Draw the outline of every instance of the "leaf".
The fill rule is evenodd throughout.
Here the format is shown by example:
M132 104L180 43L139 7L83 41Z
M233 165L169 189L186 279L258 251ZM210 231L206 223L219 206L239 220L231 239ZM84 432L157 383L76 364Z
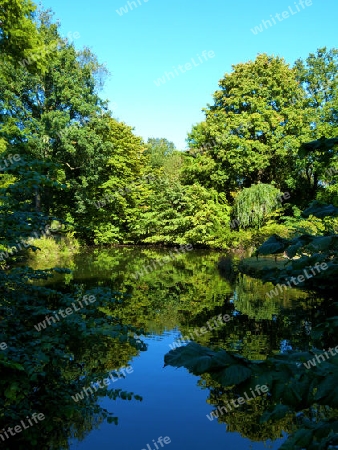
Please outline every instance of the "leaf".
M107 423L112 424L110 423L115 423L113 424L118 425L118 418L116 417L107 417Z
M330 375L327 377L319 384L318 389L314 397L314 399L322 404L328 404L334 407L338 407L338 396L337 375L338 371L335 375Z
M219 373L213 374L213 378L221 383L225 387L229 386L238 385L242 383L246 380L251 377L252 371L242 365L236 364L223 370Z
M292 411L289 407L285 405L279 404L274 408L272 412L266 411L262 416L260 420L260 423L264 423L270 420L276 421L279 420L283 418Z
M212 361L211 357L215 354L211 350L201 346L193 342L192 342L187 345L170 351L169 353L165 355L165 365L171 365L177 367L184 367L196 375L199 375L208 371L212 366ZM205 349L210 354L204 354Z
M301 448L308 448L309 446L313 441L313 430L301 429L296 432L293 437L293 444L298 446Z

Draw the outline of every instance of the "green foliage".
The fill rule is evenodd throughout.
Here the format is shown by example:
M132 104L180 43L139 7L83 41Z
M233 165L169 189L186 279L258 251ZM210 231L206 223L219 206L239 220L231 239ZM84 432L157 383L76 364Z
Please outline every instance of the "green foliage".
M306 181L308 192L306 198L310 201L320 196L324 198L326 197L325 192L329 186L330 188L330 192L336 194L335 196L337 199L337 184L336 175L338 171L337 166L338 162L337 157L337 138L333 138L329 139L322 136L320 139L310 142L302 144L298 153L300 157L302 166L302 170L299 175L298 180L299 186ZM336 127L332 127L332 129L328 135L337 133Z
M238 218L240 228L248 228L246 227L260 228L266 220L268 214L275 210L277 208L281 207L281 199L277 196L282 195L280 191L273 186L268 184L260 184L253 185L249 188L244 188L235 199L234 210L234 215Z
M34 13L36 7L31 0L2 0L0 8L0 23L1 27L0 34L0 50L2 65L6 60L14 64L18 68L19 62L38 54L42 45L42 40L40 35L34 22ZM40 61L37 57L37 60L30 69L36 69L44 71L45 66L44 61Z
M305 61L298 59L295 64L296 75L297 79L301 84L306 94L306 105L308 109L308 113L311 119L312 127L311 138L318 139L325 135L326 138L337 137L338 116L336 112L338 108L338 49L333 49L329 50L325 47L318 49L316 53L312 53L307 57Z
M154 169L159 168L164 166L166 160L171 157L175 150L175 146L173 142L169 142L166 138L149 138L147 142L147 150L143 153L147 156L149 163L148 161L149 166Z
M174 183L165 178L157 181L153 184L152 191L143 208L139 210L137 225L142 231L140 238L141 242L150 243L181 244L193 242L197 245L210 245L214 247L227 247L230 234L229 228L230 210L224 195L218 194L213 190L208 190L197 184L190 186L183 185L178 182Z
M118 319L107 316L99 310L108 304L119 303L121 299L109 289L97 288L87 293L82 285L75 286L69 292L38 286L37 282L48 279L55 272L61 273L70 272L56 269L34 271L26 266L6 271L0 270L0 312L1 320L0 331L1 339L8 344L8 349L0 354L0 363L2 367L1 388L5 395L0 404L1 427L18 423L32 412L37 411L43 413L47 419L38 427L33 427L19 438L12 441L15 448L23 449L39 440L42 446L47 442L51 445L49 431L53 430L55 448L67 447L68 438L73 435L73 430L78 428L80 435L94 426L93 417L101 421L113 415L97 405L98 395L77 404L70 397L99 376L105 374L105 368L115 369L126 363L136 350L143 347L134 340L135 328L122 325ZM34 205L26 204L23 194L30 191L29 184L32 174L27 171L27 185L21 180L4 189L3 203L0 209L0 219L2 226L1 244L8 245L16 240L27 239L31 232L50 219L35 211ZM96 304L83 307L80 313L76 313L39 331L35 330L35 326L61 309L71 306L73 302L82 298L85 294L94 295ZM93 361L85 353L91 353L96 346L95 354L99 354L103 351L101 347L112 347L116 341L126 342L129 351L124 359L108 359L104 368L98 360L91 368ZM119 391L113 390L106 395L124 398L125 394ZM45 178L35 175L38 183L43 187ZM87 375L83 379L82 372L83 367Z
M100 312L100 307L120 301L110 290L100 288L85 292L81 286L75 286L73 292L64 293L56 290L32 285L31 281L36 281L51 276L53 271L36 271L26 268L12 270L8 275L0 273L2 289L0 310L1 320L0 334L8 345L8 350L0 355L0 365L2 366L1 389L5 393L0 405L2 426L18 423L33 411L42 412L47 419L38 427L34 427L22 435L21 439L14 439L18 449L26 448L38 438L41 445L50 441L48 430L53 430L55 446L62 444L66 448L67 439L72 435L72 426L85 430L91 429L93 417L97 414L101 421L114 415L97 406L98 395L108 395L123 398L122 392L114 390L110 393L105 390L76 404L71 397L97 379L105 375L107 369L114 369L126 364L131 355L135 354L131 347L138 347L132 336L135 330L121 325L118 320L111 318ZM63 310L85 294L96 296L95 304L86 306L79 312L46 327L39 332L33 327L56 311ZM113 353L113 347L122 337L128 344L127 355L118 358L106 359L104 367L99 358L95 361L89 357L88 351L100 356L105 346ZM81 417L87 418L85 427ZM85 369L86 376L84 377L81 367Z
M303 104L305 96L295 77L295 73L281 58L260 54L256 60L234 66L232 74L226 74L219 84L219 90L214 93L214 104L205 109L206 121L194 127L189 137L190 147L197 149L204 146L206 148L205 154L195 159L193 164L206 169L203 176L209 184L202 183L201 176L196 175L203 185L211 185L219 191L225 191L230 199L230 192L243 186L248 187L259 182L267 184L274 182L278 188L285 188L295 167L295 155L306 129L306 118L304 117ZM189 166L188 170L190 180L193 175Z
M25 449L29 447L68 448L68 440L76 434L80 437L106 419L116 423L117 418L98 404L99 395L106 395L112 398L131 399L133 395L120 389L104 390L77 403L71 398L81 389L106 374L107 369L117 369L128 362L144 345L133 338L138 329L121 323L119 318L105 315L102 308L122 301L119 294L107 288L95 288L87 292L82 284L72 286L69 290L49 288L38 284L58 273L70 273L63 269L35 270L25 266L11 267L21 252L17 249L18 255L5 260L6 271L0 268L0 339L7 343L7 349L0 354L1 377L0 428L14 426L36 411L45 415L45 421L10 439L5 448ZM16 59L32 51L37 39L46 45L58 39L56 26L50 24L48 13L41 13L39 28L33 25L31 13L34 9L29 1L1 2L0 19L6 18L0 37L0 43L7 65L1 65L0 80L1 87L0 108L2 156L19 153L21 158L5 169L5 181L1 180L0 201L0 247L6 249L28 240L55 220L54 212L63 211L70 206L69 192L76 193L76 205L72 214L81 217L84 188L95 181L93 164L95 137L97 132L90 134L91 125L100 109L101 102L95 94L95 72L101 68L88 51L76 53L73 47L65 44L44 59L43 65L18 67ZM85 294L95 296L95 305L89 304L58 322L53 314L82 299ZM55 241L44 239L26 246L38 251L34 245L42 242L45 248L55 249ZM45 320L46 316L52 317L51 323L38 331L34 326ZM82 173L73 174L75 162L81 165ZM122 341L124 349L117 354L115 346ZM56 134L62 129L69 139ZM86 182L83 173L91 181Z
M142 172L143 154L145 147L141 138L133 134L132 128L111 118L106 118L105 126L100 132L100 142L109 149L105 156L105 163L102 155L101 165L93 169L93 176L99 167L100 173L99 182L93 183L83 193L86 197L87 207L82 216L82 223L88 227L93 230L93 239L95 243L112 243L127 242L131 240L131 223L135 221L137 199L147 188L148 181L146 172ZM89 210L91 218L88 222L88 214Z
M30 245L39 249L39 251L33 251L30 249L28 253L28 259L27 264L33 267L38 267L41 269L52 266L65 266L64 261L69 260L71 256L75 254L79 251L80 245L76 239L69 236L58 236L46 237L35 239L30 239ZM63 264L59 264L62 260Z

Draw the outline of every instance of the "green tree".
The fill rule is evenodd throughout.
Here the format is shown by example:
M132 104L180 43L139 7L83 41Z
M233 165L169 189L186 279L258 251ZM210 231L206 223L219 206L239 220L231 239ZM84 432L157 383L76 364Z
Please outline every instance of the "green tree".
M163 166L167 158L171 156L175 150L175 146L173 142L171 142L164 138L148 138L147 144L148 146L147 150L145 151L145 155L147 155L149 159L149 165L153 168L159 168Z
M140 231L140 238L143 242L150 243L179 244L191 243L204 246L210 245L222 248L227 248L229 242L230 226L230 208L224 194L218 194L214 189L207 189L199 184L189 185L182 185L179 180L174 183L169 179L160 179L152 183L152 188L149 197L145 198L145 203L139 205L139 217L137 221Z
M45 62L38 57L40 51L43 45L42 40L34 20L34 14L36 7L31 0L2 0L0 7L0 58L2 65L9 61L17 67L22 61L33 56L34 63L31 69L37 69L44 72Z
M295 165L294 159L306 127L303 109L305 96L295 77L295 71L288 66L282 58L259 54L255 60L233 66L233 72L224 76L219 83L220 89L214 93L214 105L204 109L206 120L193 128L189 136L189 143L192 148L205 147L205 154L198 161L200 165L209 167L209 183L219 191L225 191L231 199L230 192L241 187L248 187L254 183L271 183L273 180L280 189L285 187Z
M145 145L140 137L134 135L131 127L114 119L107 117L105 127L99 135L101 144L109 147L105 162L95 169L99 171L99 181L92 191L87 192L87 202L91 204L84 215L84 219L87 219L87 225L93 230L95 243L112 243L133 242L133 235L132 228L138 213L137 208L139 199L147 195L149 183L149 179L144 155ZM88 211L92 217L88 220Z
M295 64L296 76L306 95L305 103L307 110L308 118L311 124L311 128L309 139L335 138L338 134L338 50L334 49L328 50L324 47L317 50L315 54L311 53L305 61L298 59ZM332 146L325 145L325 142L318 142L316 146L308 145L302 149L301 155L302 160L298 162L299 169L297 178L298 184L298 192L308 201L315 199L317 194L323 191L323 184L327 185L333 180L333 175L337 173L337 149Z
M266 221L269 214L281 206L281 192L273 186L268 184L260 183L256 185L253 185L249 188L244 188L238 195L235 200L234 209L234 215L236 216L240 228L245 228L249 227L260 228L264 223Z
M204 177L208 178L208 184L220 191L226 191L228 198L231 199L231 192L241 187L247 187L255 183L275 183L278 188L284 189L292 178L292 174L295 167L295 156L304 134L308 132L304 108L305 94L296 79L294 70L289 67L282 58L259 54L255 60L233 66L233 72L224 76L219 83L220 89L214 93L214 105L204 109L206 120L193 128L188 140L191 148L206 148L204 155L194 161L186 170L191 180L193 169L200 173L205 168Z
M99 64L95 56L87 49L76 51L73 45L60 38L57 25L51 22L50 12L41 11L37 19L40 36L44 43L45 48L49 49L45 73L31 73L29 63L16 68L15 65L6 64L6 75L0 78L1 87L4 93L0 101L0 111L2 126L0 133L7 140L7 153L18 152L27 159L36 159L51 164L43 166L43 175L50 179L62 182L67 188L61 195L57 190L50 188L41 189L35 186L35 210L76 223L82 230L80 235L89 240L93 239L93 232L88 229L88 215L92 215L93 209L92 201L95 197L97 187L103 180L103 172L107 172L106 168L113 151L113 144L102 139L110 124L110 119L105 103L100 99L98 92L106 72L104 67ZM5 82L9 74L12 81L9 88ZM57 47L50 47L56 40L58 43Z
M311 117L311 138L318 139L322 137L331 138L337 136L338 117L338 49L328 49L324 47L317 50L316 54L312 53L305 60L299 59L295 62L296 78L301 84L306 94L306 105L309 109Z
M37 282L49 278L56 272L70 272L62 269L34 270L25 266L13 268L8 257L4 262L1 254L0 283L0 341L8 343L7 347L0 355L1 380L0 419L0 429L15 426L34 412L44 413L45 421L6 441L6 448L27 449L39 446L51 448L68 447L67 439L78 431L80 436L105 419L117 422L115 417L97 404L99 394L78 403L74 402L71 397L91 382L103 377L106 367L116 368L143 347L133 336L138 330L102 313L101 308L108 303L121 302L110 289L97 288L88 293L82 285L73 286L67 291L39 286ZM11 57L18 57L15 38L12 47L7 41L3 46L7 63L1 66L0 78L1 88L0 106L1 136L6 145L8 151L20 154L20 158L4 170L13 177L2 184L0 190L0 249L16 246L16 252L25 253L21 246L31 248L27 238L50 222L52 218L48 213L54 209L48 204L47 191L56 199L58 191L64 187L59 182L62 177L52 160L54 156L59 163L64 162L61 171L71 160L63 160L62 148L58 147L56 132L60 130L61 124L77 129L83 120L86 124L97 109L97 99L94 95L95 86L92 75L93 61L88 52L81 53L82 59L76 64L75 51L69 46L50 55L59 66L49 68L43 78L38 66L31 70L31 64L17 66ZM87 295L94 295L97 302L94 308L86 305L81 314L73 314L59 323L53 323L54 313ZM116 359L94 361L87 356L91 354L107 355L107 345L112 346L111 355L116 341L124 342L128 348ZM77 93L70 99L65 85L59 98L55 85L67 74L68 82ZM1 3L0 12L8 14L10 4L17 6L27 19L26 9L20 7L31 3L14 1ZM48 22L38 28L39 37L44 43L49 32L51 38L55 36L56 26L48 27ZM116 389L110 390L102 389L102 395L108 394L111 398L132 399L132 394ZM5 39L18 35L16 18L13 25L7 24ZM39 331L33 326L45 320L46 316L52 317L50 326ZM26 31L36 30L33 25L25 20ZM48 133L50 140L45 142L40 138ZM8 74L12 76L11 83L5 84ZM25 33L21 33L23 39L21 46L25 47ZM75 56L69 60L65 57L71 53ZM75 82L72 86L72 71ZM3 270L5 262L7 270Z
M299 185L307 188L308 195L307 197L309 201L314 199L323 200L328 203L334 202L336 205L338 201L337 183L338 165L338 138L333 138L329 139L322 137L319 139L302 145L299 151L300 160L304 168L299 177Z

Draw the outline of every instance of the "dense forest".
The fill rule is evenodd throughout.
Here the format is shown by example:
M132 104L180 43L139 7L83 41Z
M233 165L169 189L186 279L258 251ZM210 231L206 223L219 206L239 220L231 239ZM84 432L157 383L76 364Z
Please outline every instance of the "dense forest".
M88 398L76 404L71 399L71 393L78 392L108 367L120 367L145 346L136 336L143 331L125 323L115 314L124 298L109 288L100 287L87 291L78 284L66 292L35 283L50 278L55 273L68 273L67 269L36 270L25 264L29 255L37 255L44 248L59 252L87 245L193 246L255 255L284 254L289 265L264 270L263 279L278 284L320 263L327 267L310 281L304 279L300 285L324 296L326 316L315 330L314 348L328 348L333 342L338 322L333 294L337 287L338 169L338 49L318 48L304 60L298 59L292 66L279 56L259 54L255 60L235 65L219 82L219 88L213 95L214 104L204 107L205 120L193 127L187 138L188 150L176 149L174 144L163 137L148 138L147 142L135 134L132 127L116 119L107 101L99 96L109 71L88 48L76 50L73 43L62 37L50 11L40 10L29 0L2 0L0 6L0 281L0 341L4 344L0 351L1 389L4 394L0 400L1 426L17 423L34 412L44 414L45 420L5 444L18 448L49 442L52 434L56 448L65 444L73 432L68 422L76 423L79 435L87 429L89 422L118 419ZM313 351L271 358L260 363L192 343L167 354L166 363L186 367L194 373L205 377L205 382L224 397L265 382L272 384L271 397L262 403L256 413L264 423L274 419L282 430L287 417L302 410L315 411L318 421L306 414L299 418L298 430L284 448L325 448L337 442L338 423L333 408L338 408L337 359L332 359L311 372L296 366L295 360L310 359ZM46 329L42 335L33 325L58 308L66 306L86 295L96 298L95 314L88 303L83 308L84 314ZM107 391L111 398L140 399L132 393L115 389ZM84 341L91 343L91 352L99 356L96 362L91 359ZM117 358L113 348L117 343L125 349ZM82 379L83 361L87 361L88 378ZM288 432L295 431L288 422Z
M315 200L338 206L336 181L338 170L337 156L333 149L326 151L325 145L309 152L300 150L301 144L322 138L335 138L337 126L337 84L338 50L322 48L290 67L282 58L261 54L253 61L237 65L219 81L219 90L214 93L214 104L204 108L205 120L192 128L187 140L190 150L182 152L164 138L151 138L146 142L134 134L131 127L115 119L106 102L99 95L108 71L87 48L76 52L74 44L62 39L49 11L41 11L35 15L35 36L29 28L28 45L12 31L13 27L20 27L20 23L12 24L3 18L2 58L1 85L1 154L3 173L0 186L5 189L16 181L17 185L30 180L27 191L22 187L20 198L21 204L30 204L35 214L57 219L62 231L88 244L157 244L172 245L188 243L224 249L256 245L275 232L285 236L298 227L313 232L323 232L323 221L303 220L299 213ZM11 154L21 159L8 159Z

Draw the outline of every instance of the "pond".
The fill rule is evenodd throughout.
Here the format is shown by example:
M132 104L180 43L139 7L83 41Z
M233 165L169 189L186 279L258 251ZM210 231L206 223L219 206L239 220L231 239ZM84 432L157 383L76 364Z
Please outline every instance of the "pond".
M252 360L263 360L269 355L292 349L308 349L310 332L317 301L297 289L290 289L272 298L265 296L274 286L237 272L220 270L218 263L223 254L217 251L195 250L181 254L161 265L152 263L166 257L171 250L145 247L115 247L110 249L86 249L66 263L72 270L71 274L59 275L47 284L67 290L69 284L76 283L88 288L107 286L124 295L120 304L113 311L123 322L143 331L139 337L146 345L143 351L128 348L123 342L90 357L106 361L107 375L111 367L124 370L125 377L112 377L111 388L129 391L142 397L142 401L101 398L100 405L118 416L118 424L99 423L89 426L70 441L70 449L91 450L96 447L105 450L116 448L120 450L156 450L160 448L204 450L208 448L265 449L277 449L286 438L290 423L285 423L284 429L277 426L257 424L259 402L251 396L243 407L234 407L217 418L210 413L216 411L225 392L207 376L195 377L184 368L164 367L164 356L173 348L193 340L204 346L232 351ZM107 314L113 313L107 307Z

